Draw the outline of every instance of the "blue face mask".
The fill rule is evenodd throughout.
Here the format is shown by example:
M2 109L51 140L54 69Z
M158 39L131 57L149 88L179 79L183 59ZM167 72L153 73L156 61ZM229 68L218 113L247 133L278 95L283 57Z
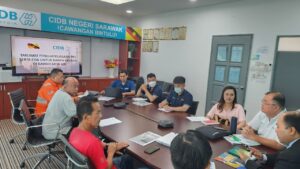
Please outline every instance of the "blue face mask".
M183 90L179 87L175 87L174 90L177 94L180 94L182 91Z

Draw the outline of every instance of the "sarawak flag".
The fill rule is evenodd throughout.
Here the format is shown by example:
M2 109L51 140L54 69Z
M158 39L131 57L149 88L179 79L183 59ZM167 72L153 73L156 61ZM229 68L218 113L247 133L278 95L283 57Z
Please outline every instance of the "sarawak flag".
M141 41L141 28L135 27L127 27L126 30L126 39L124 40L133 41Z

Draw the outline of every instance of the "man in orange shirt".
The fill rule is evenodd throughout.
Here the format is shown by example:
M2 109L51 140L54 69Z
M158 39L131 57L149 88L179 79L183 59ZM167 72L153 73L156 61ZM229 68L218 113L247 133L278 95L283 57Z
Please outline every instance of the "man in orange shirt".
M62 87L62 83L64 79L63 71L60 69L55 68L53 69L52 69L49 77L43 84L41 88L39 89L38 94L36 101L36 104L35 115L38 117L42 116L46 111L49 103L53 96L57 90Z

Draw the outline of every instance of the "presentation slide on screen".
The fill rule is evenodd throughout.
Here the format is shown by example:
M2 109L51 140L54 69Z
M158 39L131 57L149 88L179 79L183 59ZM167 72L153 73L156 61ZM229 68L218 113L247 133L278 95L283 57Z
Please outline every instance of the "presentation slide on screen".
M64 73L77 74L81 73L82 46L82 43L79 41L61 40L57 39L35 38L29 37L11 36L12 50L12 65L15 69L15 74L48 74L54 68L58 68L63 69Z

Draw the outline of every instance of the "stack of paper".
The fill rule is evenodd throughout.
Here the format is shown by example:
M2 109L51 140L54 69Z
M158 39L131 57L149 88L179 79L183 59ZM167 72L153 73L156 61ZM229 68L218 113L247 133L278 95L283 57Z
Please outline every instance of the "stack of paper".
M133 102L134 105L141 106L145 106L153 104L152 103L144 101L145 102Z
M156 142L157 142L165 146L170 147L172 141L177 135L176 133L172 132L168 133L170 134L166 134L166 135L161 137L156 140Z
M83 95L78 95L79 98L81 98L88 95L89 94L88 90L86 90Z
M210 119L206 117L200 116L197 117L197 116L193 117L185 117L188 119L193 122L200 122L204 124L205 125L215 125L220 123L214 120L210 120Z
M148 131L149 132L146 132L130 139L129 140L138 144L142 146L144 146L153 142L157 139L161 137L161 136L152 132Z
M115 99L114 97L101 96L97 99L100 101L109 101Z
M201 122L205 120L207 120L207 118L205 117L199 116L196 116L192 117L186 117L187 119L193 122Z
M164 108L158 108L158 110L165 112L171 112L171 111Z
M257 142L252 140L247 139L240 134L235 134L230 136L226 136L223 138L232 144L242 144L250 146L257 146L261 144Z
M110 118L101 120L99 125L101 126L99 127L103 127L112 125L117 124L123 122L119 120L114 117Z

